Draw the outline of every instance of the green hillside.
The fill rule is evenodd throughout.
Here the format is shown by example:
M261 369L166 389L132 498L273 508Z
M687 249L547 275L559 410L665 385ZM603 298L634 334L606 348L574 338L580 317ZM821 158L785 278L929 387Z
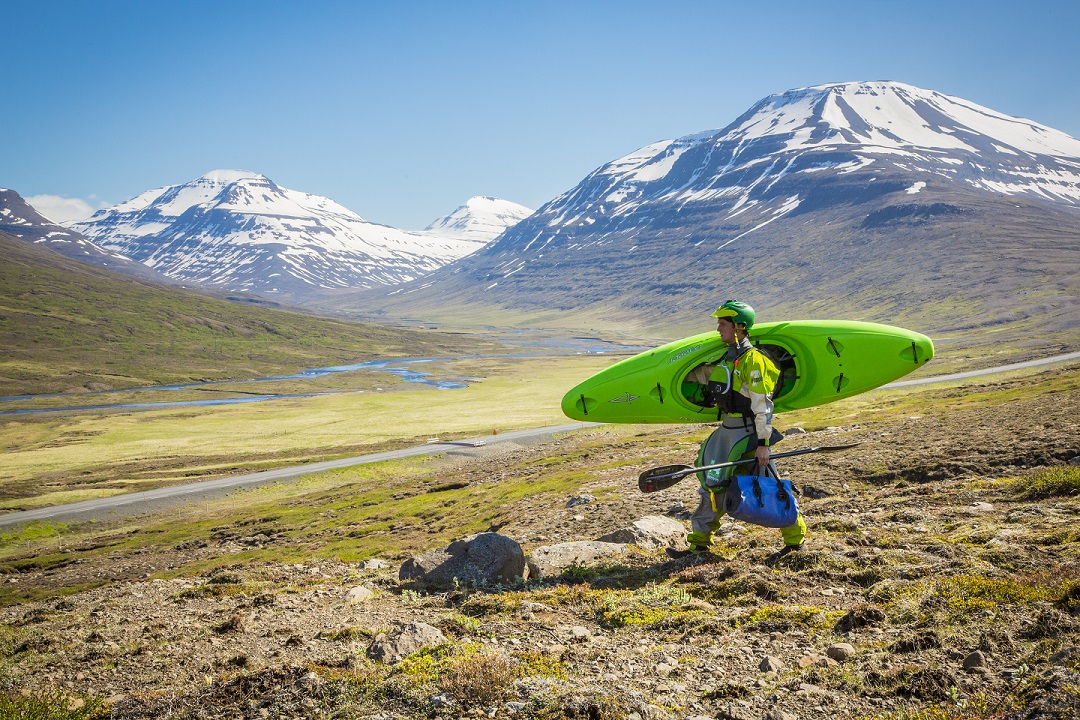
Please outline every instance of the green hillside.
M459 336L336 321L220 299L178 288L162 286L74 261L0 232L0 396L111 389L202 380L239 379L382 357L446 355L481 349L475 341Z

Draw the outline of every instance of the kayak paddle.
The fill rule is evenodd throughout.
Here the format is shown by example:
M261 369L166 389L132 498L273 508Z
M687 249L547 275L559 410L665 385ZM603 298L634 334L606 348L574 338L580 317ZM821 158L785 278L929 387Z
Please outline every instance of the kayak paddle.
M640 474L638 484L640 491L644 493L652 493L671 487L687 476L696 472L729 467L756 462L756 458L750 458L697 467L682 465L672 465L653 468ZM842 451L854 447L859 443L854 443L845 445L831 446L820 446L772 454L771 458L780 458L810 453Z

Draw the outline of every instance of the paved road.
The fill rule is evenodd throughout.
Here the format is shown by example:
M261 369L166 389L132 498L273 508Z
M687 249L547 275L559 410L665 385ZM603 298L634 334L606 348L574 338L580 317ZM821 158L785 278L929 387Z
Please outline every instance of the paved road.
M896 388L967 379L974 377L1051 364L1070 361L1080 359L1080 351L1066 354L1045 358L978 370L904 381L898 381L884 385L883 388Z
M595 423L576 423L507 432L494 437L488 436L449 442L432 443L410 448L249 474L97 499L75 503L0 515L0 528L36 520L66 522L134 515L212 497L217 497L237 488L250 487L309 474L357 465L415 456L453 452L478 455L480 447L486 443L535 440L557 434L599 425ZM980 370L889 383L883 388L895 388L961 380L991 374L1080 359L1080 351L1067 354Z
M505 432L495 435L453 441L435 442L409 448L248 474L84 501L80 502L0 515L0 527L33 521L67 522L135 515L154 510L159 510L194 501L218 497L238 488L250 487L298 477L303 475L382 461L443 453L480 454L483 446L498 442L531 441L600 424L576 422L562 425Z

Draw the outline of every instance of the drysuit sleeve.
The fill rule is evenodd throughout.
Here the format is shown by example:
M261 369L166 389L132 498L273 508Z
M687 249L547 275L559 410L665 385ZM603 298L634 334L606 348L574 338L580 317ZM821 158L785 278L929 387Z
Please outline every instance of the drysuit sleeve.
M748 396L754 416L755 430L760 443L766 441L772 436L772 423L773 407L772 394L775 389L779 375L779 371L769 358L757 351L751 351L744 356L740 373L742 380L742 394Z
M684 382L688 381L697 383L701 385L707 385L708 382L715 365L711 363L701 363L690 371L685 378Z
M711 403L707 391L707 384L714 365L707 363L702 363L691 370L683 380L681 386L682 393L690 402L703 407L709 407Z

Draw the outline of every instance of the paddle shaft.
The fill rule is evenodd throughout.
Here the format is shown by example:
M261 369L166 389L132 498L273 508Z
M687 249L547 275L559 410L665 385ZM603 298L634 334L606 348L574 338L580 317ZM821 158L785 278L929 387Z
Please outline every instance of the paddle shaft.
M652 476L653 481L668 478L682 478L697 472L734 466L756 462L756 458L744 459L697 467L688 467L684 470L657 476ZM822 446L771 454L771 458L780 458L818 452L830 452L843 450L855 447L857 443L838 446Z

